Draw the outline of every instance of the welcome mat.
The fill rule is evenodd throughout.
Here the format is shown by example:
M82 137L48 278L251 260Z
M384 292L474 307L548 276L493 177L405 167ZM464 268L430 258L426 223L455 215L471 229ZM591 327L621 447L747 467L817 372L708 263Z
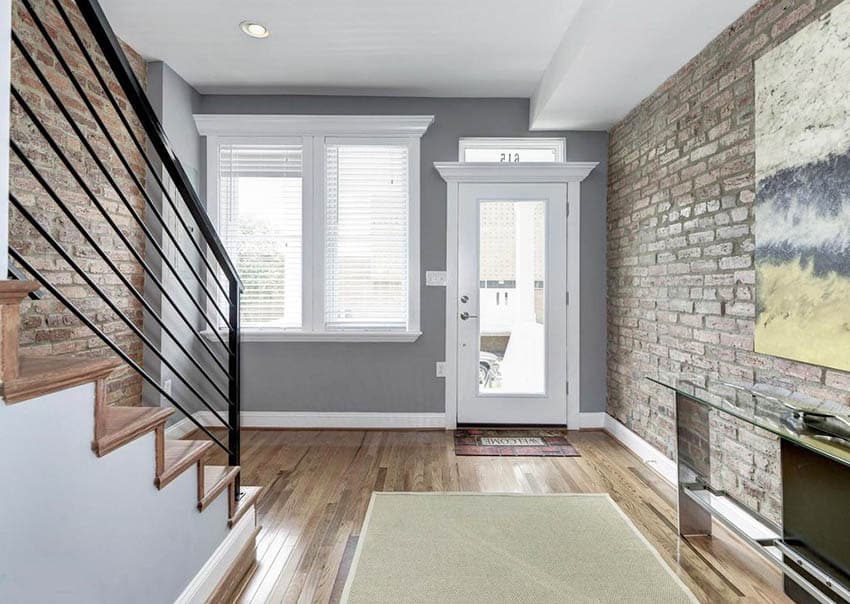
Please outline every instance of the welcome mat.
M552 429L482 429L470 428L455 430L454 436L455 454L459 456L539 456L564 457L581 456L566 438L566 430Z

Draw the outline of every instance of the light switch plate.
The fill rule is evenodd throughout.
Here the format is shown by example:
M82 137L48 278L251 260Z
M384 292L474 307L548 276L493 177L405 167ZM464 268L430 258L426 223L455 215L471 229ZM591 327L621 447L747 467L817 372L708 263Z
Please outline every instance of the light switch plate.
M444 361L436 362L436 377L441 378L446 378L446 364Z
M426 286L446 286L447 282L447 275L446 271L426 271Z

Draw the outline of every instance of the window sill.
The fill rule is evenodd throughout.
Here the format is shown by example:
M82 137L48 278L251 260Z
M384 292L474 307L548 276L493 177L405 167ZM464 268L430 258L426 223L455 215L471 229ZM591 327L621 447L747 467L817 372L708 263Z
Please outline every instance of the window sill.
M352 332L303 332L279 330L259 330L243 329L241 335L242 342L360 342L368 343L387 342L407 343L416 341L421 335L421 331L395 332L364 331ZM213 338L212 330L204 330L203 335L209 338ZM226 337L226 331L221 334Z

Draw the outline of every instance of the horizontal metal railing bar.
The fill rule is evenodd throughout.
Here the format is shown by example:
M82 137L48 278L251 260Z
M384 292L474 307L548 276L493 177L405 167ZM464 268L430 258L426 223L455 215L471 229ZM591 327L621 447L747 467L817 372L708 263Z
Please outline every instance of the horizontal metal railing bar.
M186 255L173 232L169 229L162 214L133 170L116 142L74 74L61 52L49 34L39 16L32 6L29 0L21 0L45 40L65 73L68 79L85 105L124 168L140 193L145 199L148 207L157 219L163 231L171 241L193 275L220 315L225 317L215 301L217 297L211 293L206 285L206 280L201 277ZM152 239L152 243L163 258L164 263L176 274L176 270L164 256L156 240ZM156 175L156 170L153 166L149 166L151 175ZM205 258L203 252L199 249L200 258ZM179 211L175 209L175 215L179 217ZM167 194L163 186L163 196ZM72 34L76 35L76 31L72 30ZM190 235L190 239L194 242L194 238ZM128 130L132 136L132 130ZM107 93L111 95L107 88Z
M142 330L126 316L110 298L78 264L70 255L24 206L14 195L10 195L9 199L18 211L69 265L101 299L110 309L186 387L199 401L223 423L226 423L216 410L187 378L168 361L162 353ZM194 364L197 369L208 379L213 387L229 405L229 398L180 343L175 338L175 343Z
M76 124L57 97L55 92L43 77L39 78L53 101L57 106L80 141L132 216L159 253L167 269L171 270L178 282L214 333L215 338L222 344L227 354L227 362L229 369L224 373L228 380L229 400L229 423L223 422L220 416L218 418L228 430L227 446L192 416L168 393L163 390L162 386L111 340L52 284L45 282L45 287L79 319L97 335L129 365L159 392L167 400L180 410L200 429L228 453L228 462L232 465L239 465L240 355L239 333L240 313L240 293L245 290L241 278L212 223L199 197L172 148L159 120L129 63L120 42L115 35L100 6L98 0L76 0L76 4L89 31L84 33L76 19L72 22L62 4L61 0L51 0L53 4L101 88L144 162L150 170L150 174L160 187L162 204L158 206L152 202L151 198L156 192L155 188L141 184L141 180L129 166L126 156L121 152L112 133L105 127L104 118L93 109L92 100L85 92L90 86L83 87L74 75L62 53L52 41L53 36L47 33L44 23L32 8L31 0L22 0L31 16L53 51L55 56L83 103L89 111L114 152L152 211L143 220L149 221L155 218L163 228L163 236L173 243L200 285L196 290L202 290L207 296L207 307L212 304L216 313L223 319L223 323L229 328L226 345L217 328L210 324L209 318L188 289L178 273L174 269L174 264L179 264L174 254L166 257L160 245L161 240L153 238L147 228L152 223L140 221L139 216L103 164ZM157 274L154 274L139 252L129 241L129 236L124 233L106 211L103 205L80 175L76 168L34 114L31 108L24 101L19 94L17 100L58 158L107 222L135 260L152 280L165 299L169 302L218 364L218 358L183 313L166 290ZM116 100L117 91L104 80L104 74L98 66L102 64L100 60L95 61L83 40L80 33L88 40L89 33L93 36L111 70L109 76L117 81L123 91L130 108ZM175 234L181 232L165 211L167 203L174 211L174 217L189 236L190 242L198 252L203 266L195 258L191 263L184 253L184 249ZM184 217L182 210L177 208L175 201L178 194L182 199L200 231L200 237L187 224L188 216ZM10 252L38 280L44 282L43 276L10 246ZM127 117L135 122L137 118L145 135L140 141ZM207 282L210 278L224 295L222 299L212 295L207 285L214 290L213 286ZM41 75L31 56L27 59L37 76ZM163 331L176 342L173 333L163 324ZM78 71L86 68L82 63L70 62ZM77 272L85 277L89 277L75 263L71 262ZM229 319L223 316L220 303L228 308ZM15 41L19 49L26 52L19 39ZM228 285L227 290L218 276L222 276ZM202 279L199 273L204 274L204 265L209 272ZM220 268L214 268L211 262L218 262ZM205 398L197 397L204 403ZM49 63L49 55L44 55ZM100 92L92 88L96 95ZM239 491L237 478L236 490ZM66 256L65 261L72 260ZM113 271L120 276L121 272ZM153 346L149 346L152 350L156 350ZM101 252L98 246L93 246ZM146 310L154 316L159 316ZM44 231L43 235L50 235Z
M142 220L133 208L111 176L81 130L47 81L45 77L19 39L13 31L13 39L21 52L72 129L118 195L124 205L160 253L164 262L168 263L163 252ZM88 186L40 121L35 113L13 85L12 94L59 158L90 198L136 260L144 266L147 272L158 285L166 297L170 298L150 268L114 221L102 207ZM215 328L213 323L206 314L200 304L192 295L185 283L178 278L177 281L204 320L211 328ZM221 344L227 347L223 339L219 338ZM179 274L171 267L174 274Z
M83 313L16 250L10 246L9 251L10 255L46 289L65 306L87 327L91 330L115 353L138 373L167 400L228 454L232 454L231 450L220 441L208 428L203 425L190 413L151 376L122 349L116 344ZM229 427L228 423L224 423L224 427Z
M167 258L164 252L144 220L132 206L121 188L115 181L110 172L91 145L87 138L69 112L26 47L14 31L12 37L19 52L23 56L49 96L57 106L82 144L104 176L136 223L160 255L162 262L171 269L174 274L178 275L176 270ZM205 311L192 295L185 283L179 279L177 281L208 324L213 328L213 323L207 316ZM230 327L228 319L217 305L213 306L226 325Z
M40 121L32 109L15 87L11 86L12 95L31 120L42 136L81 188L86 194L137 262L141 265L145 272L157 286L164 296L187 323L192 324L184 315L153 271L106 210L88 185ZM192 301L210 327L215 328L196 301L190 296ZM216 337L228 353L232 354L228 346L216 331ZM67 115L67 110L60 107ZM65 119L71 119L68 114Z
M126 277L98 244L49 184L14 141L10 141L10 147L19 158L27 169L94 250L120 280L128 290L143 306L162 329L177 345L192 362L197 365L197 360L183 346L168 328L162 319L144 296ZM227 378L228 371L211 348L206 347L213 361ZM197 366L217 390L221 396L228 400L227 396L218 388L214 380L205 373L199 365ZM195 330L191 323L187 319L187 324L190 330L194 332L198 338L204 337Z
M129 291L143 306L147 310L157 323L178 345L182 346L168 329L163 320L145 297L129 280L109 256L97 243L94 239L64 202L14 141L10 141L10 147L39 184L89 244ZM207 346L208 351L212 359L225 375L228 376L228 371L215 353ZM194 330L192 323L185 319L190 330ZM188 357L193 358L188 352L181 348ZM202 338L202 334L196 333L197 337Z
M194 234L182 216L162 179L144 147L135 134L125 114L105 80L91 55L61 4L61 0L53 0L54 6L74 39L76 44L91 70L137 150L143 158L152 175L163 195L169 203L177 218L205 265L211 277L223 294L229 304L229 293L217 275L217 269L210 263L206 252L195 239Z
M33 121L45 139L87 195L91 201L104 217L131 253L140 264L145 272L150 277L190 330L200 342L213 360L226 375L227 373L217 355L168 293L161 282L132 246L123 233L117 226L88 186L82 179L58 147L56 143L39 122ZM28 158L13 140L10 140L10 146L41 186L49 193L60 208L85 238L89 233L79 222ZM12 94L32 120L36 120L32 111L13 86ZM101 257L120 278L122 274L119 270L105 253L100 253ZM218 340L224 345L225 351L229 350L219 334ZM90 242L95 250L99 250L98 244ZM137 292L127 281L126 286ZM151 310L152 314L156 317L157 313Z
M187 201L187 207L201 230L203 236L228 278L238 284L240 291L243 287L238 273L194 188L191 184L169 141L161 124L142 87L131 68L108 21L96 0L77 0L77 5L119 83L142 125L151 144L158 154L182 198Z

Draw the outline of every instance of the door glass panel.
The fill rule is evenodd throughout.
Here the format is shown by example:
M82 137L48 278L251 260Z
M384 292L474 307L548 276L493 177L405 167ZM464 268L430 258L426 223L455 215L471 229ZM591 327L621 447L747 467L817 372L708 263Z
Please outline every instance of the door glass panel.
M481 201L479 216L479 394L545 394L545 294L546 204L542 201Z

